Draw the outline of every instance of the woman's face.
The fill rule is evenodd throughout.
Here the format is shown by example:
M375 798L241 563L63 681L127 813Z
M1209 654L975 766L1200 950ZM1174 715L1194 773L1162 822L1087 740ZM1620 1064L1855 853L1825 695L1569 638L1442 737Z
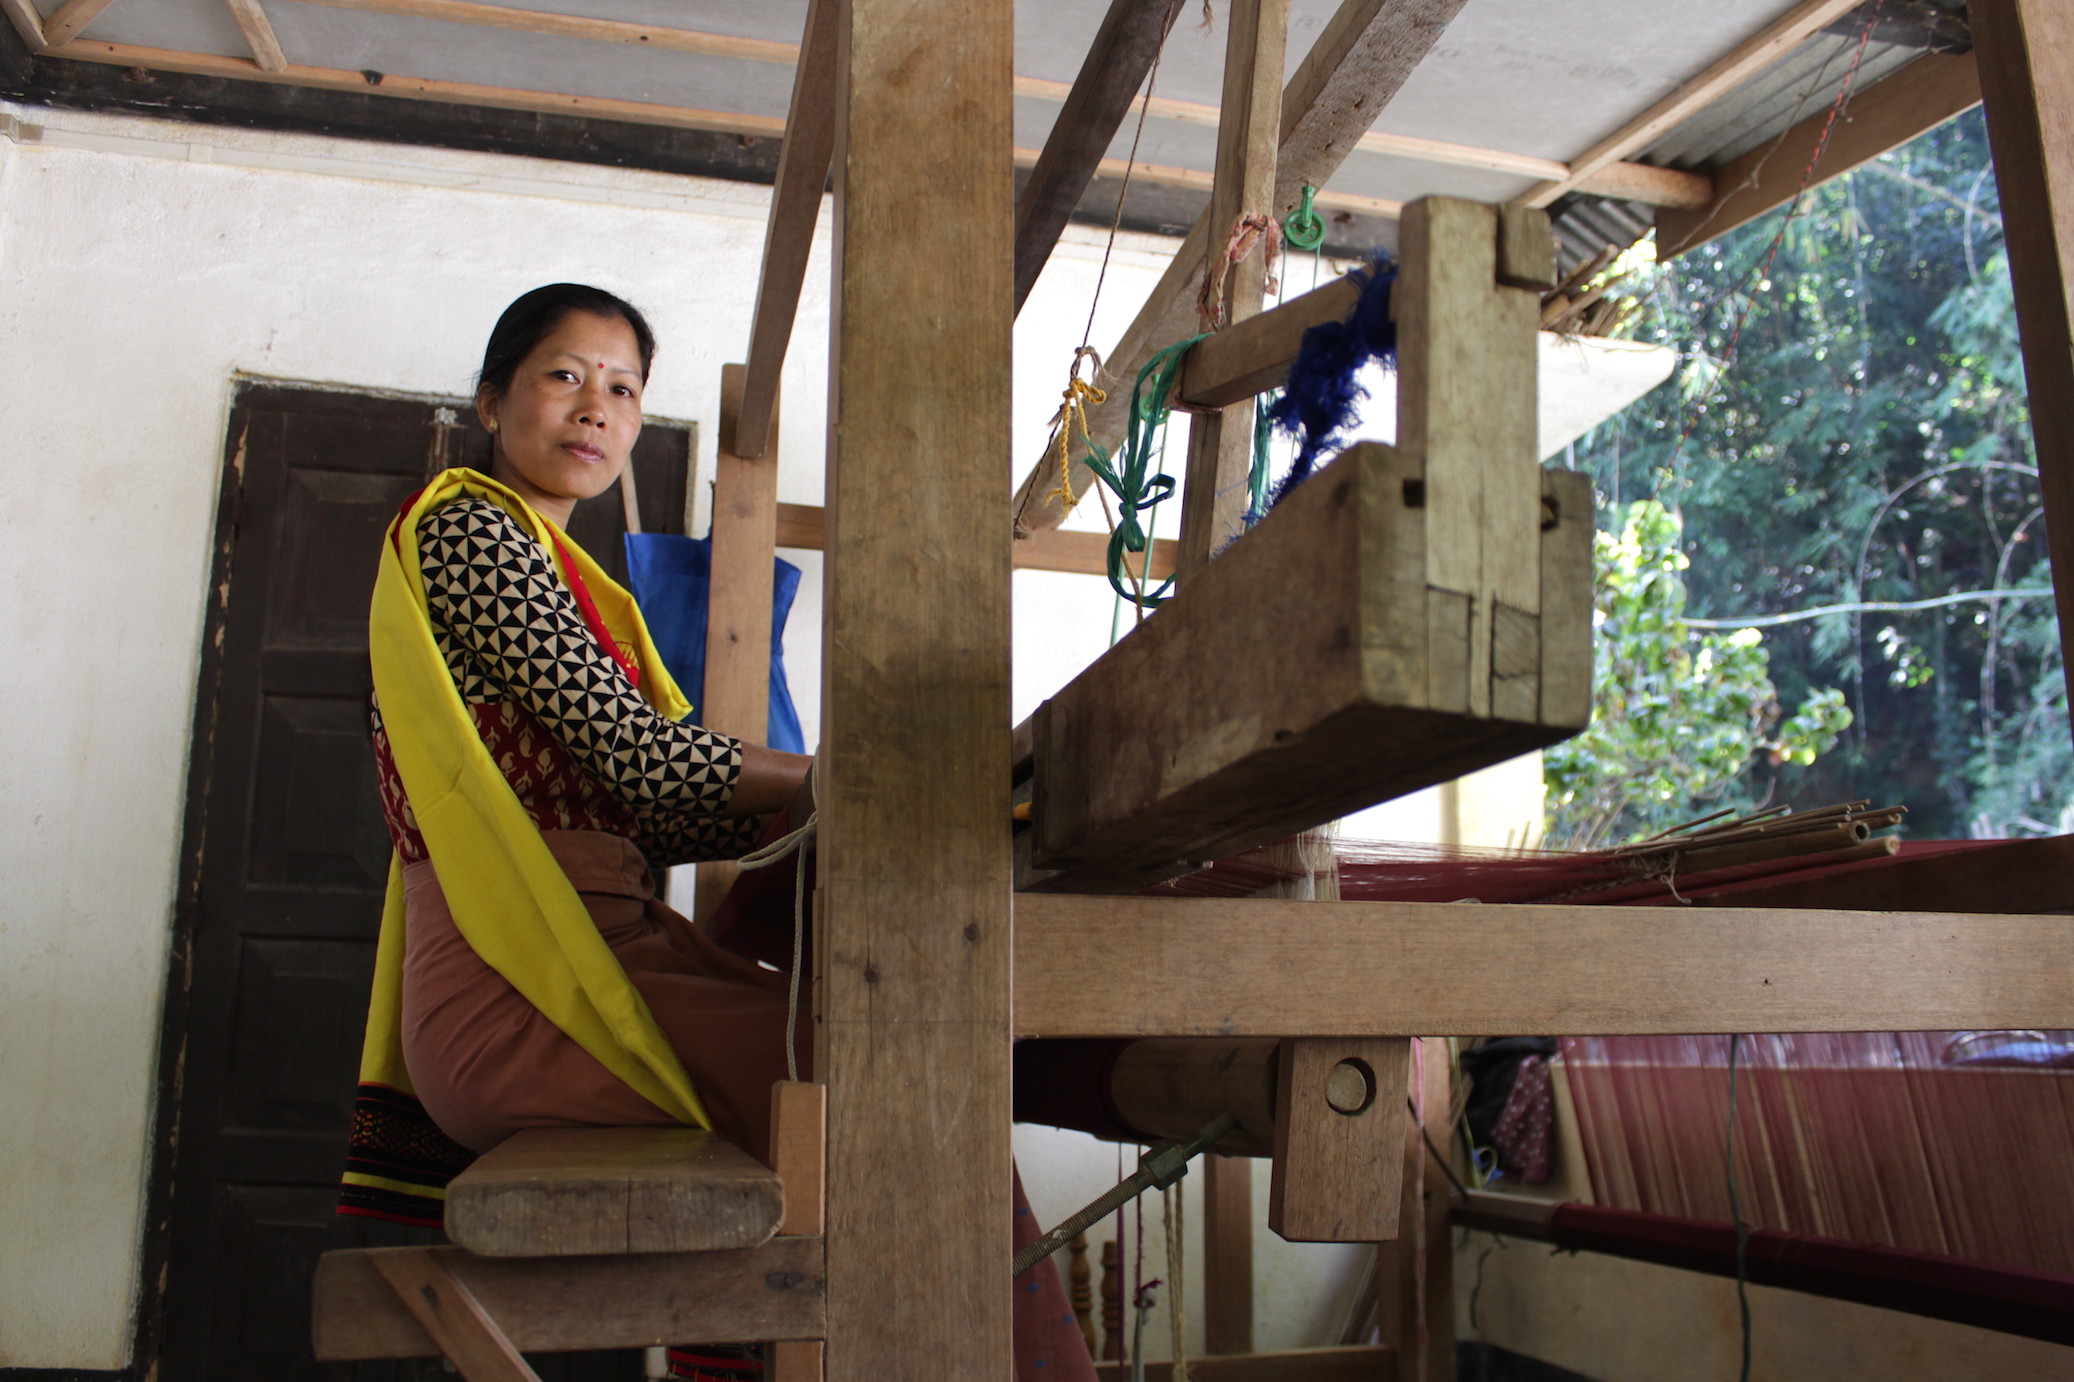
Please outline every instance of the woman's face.
M621 318L571 310L555 325L520 363L508 388L501 395L479 394L477 411L493 436L493 477L514 489L547 516L564 525L575 502L598 495L613 485L627 461L642 423L641 398L643 387L639 349L633 329Z

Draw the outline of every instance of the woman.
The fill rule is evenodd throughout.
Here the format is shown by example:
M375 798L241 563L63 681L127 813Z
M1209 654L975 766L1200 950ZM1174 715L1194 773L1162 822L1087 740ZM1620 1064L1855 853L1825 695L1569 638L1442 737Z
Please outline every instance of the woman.
M397 856L385 912L342 1212L438 1224L445 1181L471 1158L524 1127L687 1123L709 1127L761 1159L768 1153L770 1085L786 1077L788 976L723 948L656 899L650 867L746 854L783 809L802 814L809 758L752 745L698 727L655 653L633 603L562 532L575 503L608 490L630 458L654 346L649 326L632 306L597 288L558 283L520 296L497 322L483 360L476 407L493 440L489 474L449 470L411 499L388 534L369 627L376 696L372 719L383 806ZM1034 1378L1093 1377L1054 1269L1047 1264L1017 1283L1017 1353ZM1017 1241L1036 1236L1018 1189ZM791 931L789 905L768 929Z

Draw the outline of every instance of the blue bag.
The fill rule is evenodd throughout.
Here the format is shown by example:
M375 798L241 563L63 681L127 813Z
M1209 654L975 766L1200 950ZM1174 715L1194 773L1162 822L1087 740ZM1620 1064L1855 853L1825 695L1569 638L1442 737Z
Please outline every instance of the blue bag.
M626 534L624 540L630 587L664 663L694 706L693 718L704 717L704 682L710 579L710 540L663 534ZM783 664L782 636L801 577L800 569L778 558L774 572L767 746L788 752L805 752L803 735Z

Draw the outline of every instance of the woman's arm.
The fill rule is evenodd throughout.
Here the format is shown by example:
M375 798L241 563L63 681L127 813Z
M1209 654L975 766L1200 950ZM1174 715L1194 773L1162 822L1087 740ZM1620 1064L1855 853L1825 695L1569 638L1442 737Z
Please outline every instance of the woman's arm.
M651 708L597 643L544 551L502 507L472 498L439 509L425 519L420 530L421 563L433 616L509 698L524 706L594 775L645 818L685 815L707 818L764 815L785 803L806 769L807 757L762 749L696 725L668 720Z

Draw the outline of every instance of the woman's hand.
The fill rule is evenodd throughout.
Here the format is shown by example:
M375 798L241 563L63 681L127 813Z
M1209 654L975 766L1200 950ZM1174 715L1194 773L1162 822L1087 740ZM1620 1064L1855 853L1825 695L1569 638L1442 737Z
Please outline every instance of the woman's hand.
M735 816L758 816L772 814L806 796L808 811L812 809L810 795L805 791L808 773L814 761L813 755L790 753L744 742L740 772L728 813ZM795 812L794 826L802 823L806 816Z

